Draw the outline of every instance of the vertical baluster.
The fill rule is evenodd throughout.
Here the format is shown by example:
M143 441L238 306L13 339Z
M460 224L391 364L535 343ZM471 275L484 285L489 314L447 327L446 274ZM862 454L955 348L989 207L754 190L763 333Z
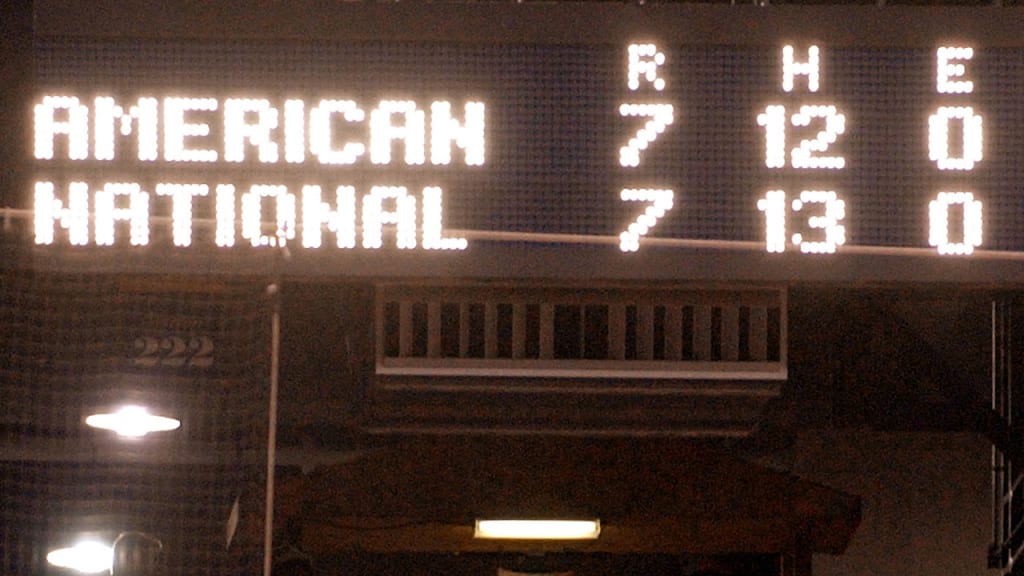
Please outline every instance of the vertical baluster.
M485 358L496 358L498 354L498 311L497 304L492 301L485 302L484 314Z

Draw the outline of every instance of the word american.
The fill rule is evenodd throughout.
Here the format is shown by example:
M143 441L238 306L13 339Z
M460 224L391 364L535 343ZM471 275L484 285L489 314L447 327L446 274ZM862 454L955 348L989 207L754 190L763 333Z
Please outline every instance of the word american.
M43 96L34 109L34 157L40 161L105 162L134 160L146 165L165 163L180 167L202 163L242 163L343 166L366 162L377 165L451 165L483 166L485 159L485 104L468 100L457 114L449 101L437 100L424 107L412 100L381 100L369 107L348 99L321 99L311 105L301 99L287 99L276 106L265 98L141 97L128 105L104 94L88 101L75 95L61 94ZM56 225L67 230L70 244L114 244L114 223L128 221L132 245L148 245L151 196L168 196L176 246L191 245L193 201L211 196L211 186L204 183L163 182L146 191L136 182L107 182L91 187L87 182L71 181L66 195L58 194L53 181L35 182L36 244L52 244ZM362 218L363 248L380 248L383 225L394 225L398 248L465 249L465 239L442 237L441 187L425 186L419 201L402 186L374 186L361 199L361 210L357 212L355 190L350 186L336 187L334 205L321 201L321 187L309 184L301 187L303 246L319 247L324 227L336 234L338 248L356 247L357 216ZM296 195L283 185L254 184L241 194L241 234L255 246L282 245L294 238L297 225ZM217 230L215 235L218 246L233 246L236 234L236 186L230 182L213 185ZM264 202L274 205L277 229L268 234L263 228Z

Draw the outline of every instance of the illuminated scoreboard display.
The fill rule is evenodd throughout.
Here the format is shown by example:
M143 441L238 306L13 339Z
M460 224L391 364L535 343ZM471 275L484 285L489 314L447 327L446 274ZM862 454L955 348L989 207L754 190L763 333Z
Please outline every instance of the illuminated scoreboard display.
M1024 13L1016 9L774 8L710 6L593 4L340 5L315 14L241 16L231 7L218 14L186 14L154 33L145 14L120 24L103 21L92 33L80 20L96 19L81 2L47 2L36 42L29 201L33 212L32 242L41 247L94 250L134 247L184 252L248 252L287 246L290 253L351 254L363 261L432 253L456 260L498 245L601 255L600 263L629 267L653 250L670 263L672 254L754 258L760 267L779 260L808 270L848 255L885 258L982 260L1012 267L1024 253ZM70 5L81 13L59 18L52 13Z

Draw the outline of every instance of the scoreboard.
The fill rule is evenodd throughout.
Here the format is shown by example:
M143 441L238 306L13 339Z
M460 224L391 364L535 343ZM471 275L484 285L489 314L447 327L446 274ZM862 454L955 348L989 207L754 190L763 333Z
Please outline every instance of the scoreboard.
M1014 8L778 7L614 3L318 4L265 7L254 2L133 6L116 18L91 3L52 0L38 3L31 128L31 179L25 194L33 215L30 243L51 254L116 252L226 261L285 247L297 260L348 263L347 271L421 274L424 269L501 275L497 260L522 258L521 270L542 275L602 275L983 282L1020 281L1024 243L1024 12Z

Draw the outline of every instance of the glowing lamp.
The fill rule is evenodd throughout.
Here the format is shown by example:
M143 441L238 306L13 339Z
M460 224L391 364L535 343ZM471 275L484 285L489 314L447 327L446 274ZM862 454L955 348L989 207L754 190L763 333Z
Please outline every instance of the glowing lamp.
M112 571L113 555L112 547L96 541L82 541L72 547L53 550L47 554L47 562L56 567L69 569L83 573L92 574Z
M176 419L150 414L145 407L130 405L122 408L115 413L97 414L90 415L86 419L86 424L92 427L114 431L120 436L135 438L144 436L152 432L158 432L174 430L180 427L180 421Z
M600 533L600 520L496 520L478 519L475 523L474 538L487 539L549 540L590 540L597 539Z

